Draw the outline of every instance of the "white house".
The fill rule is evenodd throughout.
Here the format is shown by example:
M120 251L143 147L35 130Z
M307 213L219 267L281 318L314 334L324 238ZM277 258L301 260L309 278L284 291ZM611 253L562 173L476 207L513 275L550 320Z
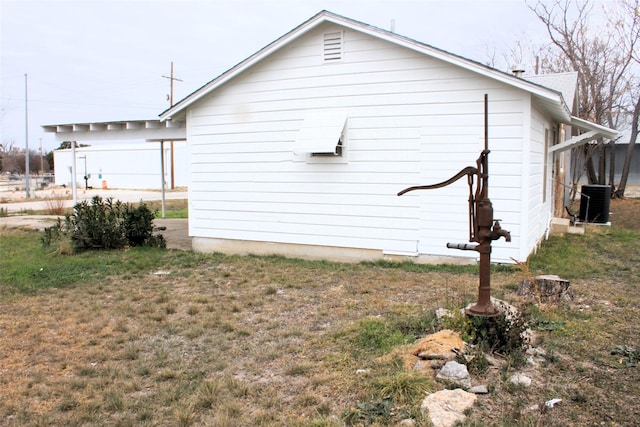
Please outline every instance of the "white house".
M562 208L562 176L565 170L561 152L599 137L614 138L617 132L572 116L572 90L534 83L385 30L323 11L208 83L160 115L160 121L184 126L189 155L189 228L194 250L245 253L274 253L297 257L333 259L342 261L401 257L423 262L477 259L477 252L446 249L446 242L463 243L468 240L468 188L464 179L444 188L396 196L404 187L442 182L467 166L473 166L484 146L484 94L488 95L489 196L503 228L511 232L512 241L497 240L493 245L493 261L525 260L548 231L555 208ZM73 138L74 125L51 131L69 131ZM168 141L166 134L155 140Z
M188 159L186 143L182 141L173 143L173 147L168 142L163 148L164 156L155 144L143 142L121 144L93 145L76 148L76 182L79 188L84 188L85 184L84 176L88 177L86 184L94 188L143 189L160 189L162 185L161 174L161 168L164 175L165 188L170 188L172 183L174 187L186 187L188 183ZM56 185L71 185L72 175L73 154L71 149L54 150L55 180ZM164 167L159 166L162 161Z

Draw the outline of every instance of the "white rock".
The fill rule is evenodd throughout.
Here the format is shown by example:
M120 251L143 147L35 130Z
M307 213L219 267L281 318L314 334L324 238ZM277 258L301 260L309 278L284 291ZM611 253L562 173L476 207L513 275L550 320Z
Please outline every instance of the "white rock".
M545 406L549 408L553 408L555 405L560 403L561 401L562 403L562 399L556 398L555 398L545 402Z
M461 386L467 389L471 387L471 378L466 365L453 361L447 362L436 376L437 379L445 381L448 381Z
M477 398L475 394L459 389L453 390L444 390L428 395L423 401L421 405L421 412L428 411L430 419L434 427L452 427L458 422L462 422L466 418L463 412L473 406Z
M509 378L509 382L516 385L520 385L525 387L529 387L531 385L532 381L529 377L523 374L514 374Z
M440 319L444 317L453 317L453 315L451 311L447 309L443 308L438 308L436 311L436 315L437 319Z
M153 273L153 274L158 276L169 275L171 274L171 271L165 270L159 270Z
M539 365L538 361L533 357L529 357L526 359L526 363L531 366L535 366L534 367Z

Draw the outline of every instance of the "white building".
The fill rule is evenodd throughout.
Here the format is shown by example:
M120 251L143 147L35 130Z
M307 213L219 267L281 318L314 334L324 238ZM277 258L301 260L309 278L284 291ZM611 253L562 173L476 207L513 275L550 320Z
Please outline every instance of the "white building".
M160 152L157 144L143 142L122 144L94 145L76 148L76 181L78 188L85 188L84 175L88 176L87 183L89 187L98 188L136 189L151 190L161 189L161 157L163 157L165 188L171 188L172 181L175 187L186 187L188 183L188 172L189 168L186 142L173 142L173 156L170 142L163 147L164 157ZM56 185L64 185L71 186L73 157L71 149L54 150L55 178Z
M160 115L161 122L184 124L189 153L189 230L195 250L246 253L275 253L298 257L351 260L403 257L422 262L477 259L477 252L446 249L446 242L466 242L469 236L468 189L464 179L444 188L396 196L405 187L444 181L466 166L473 166L484 146L484 95L488 94L489 170L489 194L504 229L511 231L512 242L496 241L493 246L493 261L525 260L547 232L557 203L562 205L563 151L601 136L614 139L616 132L572 116L570 94L513 76L405 37L323 11L194 92Z

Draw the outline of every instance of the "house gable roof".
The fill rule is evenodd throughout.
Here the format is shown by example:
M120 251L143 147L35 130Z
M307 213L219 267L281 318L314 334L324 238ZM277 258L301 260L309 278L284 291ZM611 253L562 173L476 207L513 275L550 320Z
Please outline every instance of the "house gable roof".
M564 99L573 114L577 114L577 99L576 94L578 86L578 72L570 72L547 74L542 74L530 76L523 76L524 79L537 84L557 91L562 93Z
M555 119L564 123L569 123L572 118L571 111L566 102L573 103L573 99L564 100L562 91L543 86L495 69L480 63L451 53L401 35L324 10L212 80L186 97L170 108L160 114L160 120L174 119L179 118L186 114L186 109L219 87L289 43L295 40L322 24L331 23L393 43L479 74L531 93ZM616 135L612 129L610 135L604 136Z

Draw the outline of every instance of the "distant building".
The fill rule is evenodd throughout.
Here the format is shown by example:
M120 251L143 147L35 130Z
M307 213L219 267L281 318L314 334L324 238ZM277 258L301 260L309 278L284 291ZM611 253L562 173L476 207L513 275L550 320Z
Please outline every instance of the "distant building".
M103 187L124 189L161 190L162 182L160 178L161 162L161 155L158 143L133 143L131 144L107 144L76 148L76 181L79 189L83 189L85 185L85 165L88 178L87 182L88 186L95 188ZM164 146L164 172L165 188L171 188L171 170L175 171L173 180L176 187L187 187L189 177L188 172L189 168L186 142L173 142L173 169L171 163L171 144L167 142ZM72 157L71 149L54 150L55 176L55 185L65 185L70 186L72 179L71 175Z

